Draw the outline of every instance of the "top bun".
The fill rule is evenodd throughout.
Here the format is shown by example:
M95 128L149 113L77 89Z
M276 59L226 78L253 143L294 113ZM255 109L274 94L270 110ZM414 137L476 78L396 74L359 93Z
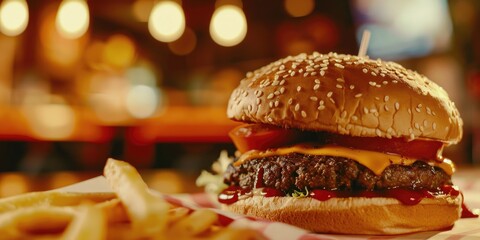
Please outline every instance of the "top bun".
M253 72L249 72L232 94L229 101L227 113L228 117L239 121L270 124L288 128L294 128L311 131L327 131L350 136L419 139L434 139L450 144L458 143L462 136L462 120L456 107L442 88L424 76L414 71L406 69L397 63L355 56L332 53L326 54L314 53L310 55L303 54L278 60Z

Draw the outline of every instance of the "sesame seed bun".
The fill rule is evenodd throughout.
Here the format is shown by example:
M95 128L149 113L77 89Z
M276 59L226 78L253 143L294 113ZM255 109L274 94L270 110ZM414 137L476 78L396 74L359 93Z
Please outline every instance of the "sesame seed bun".
M348 198L333 198L326 201L318 201L312 198L274 197L253 196L230 205L221 205L225 209L237 213L291 224L315 232L354 234L400 234L420 231L441 230L451 227L460 216L462 197L438 197L433 199L425 198L418 205L409 206L401 204L398 200L391 198L364 198L360 197Z
M239 121L270 124L290 128L294 128L312 131L327 131L351 136L419 139L432 139L451 144L457 143L462 137L462 122L457 109L444 90L426 77L395 63L355 56L332 53L325 55L314 53L310 55L304 54L279 60L248 74L232 94L228 106L227 114L229 118Z

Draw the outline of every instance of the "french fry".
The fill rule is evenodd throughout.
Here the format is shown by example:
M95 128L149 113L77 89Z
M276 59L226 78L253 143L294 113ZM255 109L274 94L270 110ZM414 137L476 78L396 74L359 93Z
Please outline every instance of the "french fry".
M173 208L168 211L168 219L169 223L172 223L177 221L183 218L188 215L189 211L189 209L182 207L175 207L177 208Z
M128 163L112 159L108 159L104 170L104 174L110 186L115 192L124 205L134 229L135 229L145 235L156 234L164 231L167 221L168 210L170 206L165 200L152 194L136 169Z
M184 236L191 237L195 236L204 232L205 232L211 228L213 224L217 222L218 218L217 214L211 210L207 209L198 209L191 214L178 221L172 228L172 231ZM174 234L169 234L172 235Z
M42 232L51 232L49 233L62 232L69 223L73 217L75 212L74 208L69 207L40 206L42 207L30 207L8 212L0 215L0 230L2 238L10 239L21 238L29 233Z
M77 205L85 201L97 202L101 202L112 199L116 197L114 193L79 193L65 192L47 191L45 192L33 192L10 197L6 198L0 199L0 214L6 212L21 208L39 206L72 206Z
M209 239L216 240L229 240L233 239L238 240L262 240L267 239L257 231L252 229L232 228L225 228L220 230Z
M107 220L104 212L100 210L94 206L90 204L84 204L79 206L74 218L68 226L61 238L63 240L102 240L106 238Z

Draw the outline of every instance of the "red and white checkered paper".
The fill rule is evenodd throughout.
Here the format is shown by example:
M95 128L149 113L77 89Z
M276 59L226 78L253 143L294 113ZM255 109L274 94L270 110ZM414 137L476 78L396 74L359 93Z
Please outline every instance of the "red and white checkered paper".
M283 223L269 221L243 216L220 210L216 202L203 193L195 193L197 194L164 195L165 199L172 203L193 209L198 208L210 208L219 214L220 224L239 228L246 227L255 229L263 233L268 239L283 240L339 240L378 239L409 239L460 240L458 239L467 240L480 239L480 218L475 218L459 219L451 230L422 232L410 234L389 236L353 235L317 234ZM453 180L463 193L465 197L465 203L471 208L480 208L480 169L473 171L469 171L464 174L457 174ZM104 192L110 190L103 177L98 177L58 190L65 191L89 191Z

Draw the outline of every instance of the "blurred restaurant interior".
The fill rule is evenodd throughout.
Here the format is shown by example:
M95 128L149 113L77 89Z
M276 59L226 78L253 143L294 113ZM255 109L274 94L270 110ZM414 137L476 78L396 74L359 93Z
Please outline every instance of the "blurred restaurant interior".
M180 178L179 172L192 177L209 167L224 148L233 154L234 148L227 135L228 131L239 124L226 118L225 113L229 95L246 73L282 57L312 51L357 54L362 33L366 28L372 33L368 53L370 57L396 61L427 76L445 88L460 110L465 123L463 140L460 144L446 149L446 156L451 158L460 166L480 166L480 31L480 0L353 0L349 1L279 0L275 1L233 0L116 0L48 0L44 1L22 0L0 0L0 7L0 173L0 196L10 195L20 191L41 188L23 184L23 177L51 176L39 179L53 188L100 174L107 157L123 159L148 172L154 169L169 169L156 175L151 173L151 179ZM169 182L172 191L186 190Z

